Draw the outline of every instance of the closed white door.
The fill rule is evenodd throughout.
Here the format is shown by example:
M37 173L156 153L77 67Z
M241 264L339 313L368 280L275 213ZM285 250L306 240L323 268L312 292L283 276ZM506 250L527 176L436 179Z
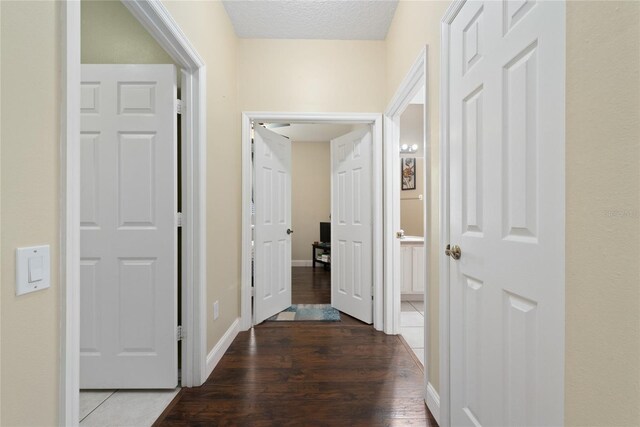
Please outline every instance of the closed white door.
M254 308L255 324L259 323L289 307L292 299L291 278L291 161L291 141L287 138L256 124L254 129L255 199L255 245Z
M508 1L466 1L452 23L450 29L450 96L448 100L450 121L450 243L461 248L461 259L450 258L450 324L451 426L557 426L563 424L564 312L564 2Z
M92 389L109 388L174 388L177 384L177 237L176 222L177 200L177 160L176 71L174 65L82 65L81 105L81 290L80 387Z
M332 305L337 309L368 324L372 323L372 187L372 135L370 127L340 137L331 141L332 177L331 281L332 285Z

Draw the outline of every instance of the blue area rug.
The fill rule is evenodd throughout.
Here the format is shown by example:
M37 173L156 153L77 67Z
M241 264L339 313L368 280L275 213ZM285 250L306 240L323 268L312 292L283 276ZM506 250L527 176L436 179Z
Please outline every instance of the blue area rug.
M267 319L269 321L324 321L333 322L340 321L340 312L328 304L295 304L287 309Z

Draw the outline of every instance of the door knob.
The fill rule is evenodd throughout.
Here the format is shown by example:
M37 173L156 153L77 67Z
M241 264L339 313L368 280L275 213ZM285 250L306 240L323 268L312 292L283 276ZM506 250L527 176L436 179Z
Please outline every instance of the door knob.
M460 259L461 255L461 248L457 245L452 246L448 244L445 250L445 254L456 260Z
M294 231L290 229L286 229L288 230L286 231L288 235L292 234L293 232Z

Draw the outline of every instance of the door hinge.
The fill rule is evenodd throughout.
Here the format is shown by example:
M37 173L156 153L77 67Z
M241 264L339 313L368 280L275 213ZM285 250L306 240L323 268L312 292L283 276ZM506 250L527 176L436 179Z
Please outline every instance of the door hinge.
M182 227L183 225L183 217L182 212L177 212L176 215L176 226L178 227Z
M177 99L176 102L176 110L177 114L183 114L184 112L184 108L185 108L181 100L179 99Z
M186 336L186 334L181 324L177 326L177 330L176 337L178 341L179 341L183 340Z

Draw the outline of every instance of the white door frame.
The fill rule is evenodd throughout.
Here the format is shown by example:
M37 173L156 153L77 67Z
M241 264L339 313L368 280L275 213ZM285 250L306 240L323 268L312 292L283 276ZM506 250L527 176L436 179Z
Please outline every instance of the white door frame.
M428 46L425 46L401 83L384 114L384 274L385 290L385 326L384 331L388 334L398 334L400 326L400 300L401 296L400 281L400 253L395 253L394 246L397 231L394 227L394 223L399 222L400 215L398 179L400 175L399 155L400 123L400 117L420 89L424 87L425 93L424 115L423 119L424 133L425 190L424 205L430 198L430 180L428 123L428 86L427 63ZM425 307L428 299L428 262L425 262ZM424 209L426 220L424 229L426 233L429 215L428 210ZM427 321L425 329L428 325L428 317L424 316ZM425 236L425 255L427 249ZM425 365L425 375L428 369Z
M394 224L399 223L401 213L399 204L400 194L397 177L400 177L399 153L400 137L400 117L421 88L425 91L423 119L424 145L424 173L423 182L425 194L423 200L423 218L425 258L423 265L425 314L424 319L425 346L424 375L424 394L426 402L435 419L439 422L439 396L429 381L430 376L428 361L430 337L430 319L427 312L430 302L430 282L429 278L430 266L429 237L427 232L431 217L430 208L433 197L431 193L431 162L429 113L428 60L428 46L425 46L401 83L385 112L384 119L384 168L385 172L384 193L384 240L385 302L385 332L389 334L400 334L401 300L401 253L395 250L396 230Z
M373 273L374 299L373 309L374 329L383 330L383 315L382 214L382 115L375 113L316 113L274 112L243 112L242 117L242 253L241 276L241 330L247 330L251 328L253 323L251 301L251 198L252 180L251 157L251 122L293 123L356 124L372 124L373 129L373 171L380 171L373 174L373 186L374 190L373 201L373 249L374 269Z
M200 386L206 379L206 201L205 197L206 157L206 65L180 28L159 0L123 0L122 2L180 67L182 72L182 97L184 109L182 116L182 207L183 215L182 238L182 325L187 333L182 342L182 386ZM80 51L81 27L80 1L70 0L61 3L62 41L62 66L61 87L62 99L61 118L60 193L61 197L60 228L60 350L59 426L76 426L79 421L80 251L80 99L81 60Z
M466 0L454 0L445 13L441 20L440 85L440 173L440 224L439 285L439 378L440 385L439 394L440 401L439 425L443 427L450 427L450 352L449 283L450 278L449 259L444 253L444 249L449 242L450 238L449 232L450 226L449 210L450 204L449 181L449 148L450 144L449 133L449 72L450 26L464 4Z

